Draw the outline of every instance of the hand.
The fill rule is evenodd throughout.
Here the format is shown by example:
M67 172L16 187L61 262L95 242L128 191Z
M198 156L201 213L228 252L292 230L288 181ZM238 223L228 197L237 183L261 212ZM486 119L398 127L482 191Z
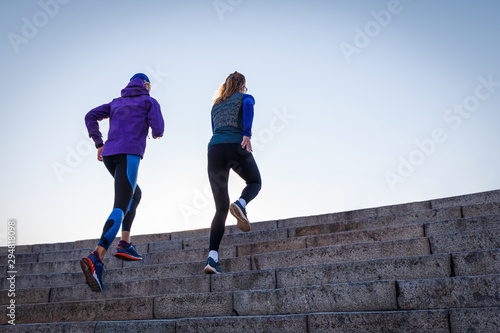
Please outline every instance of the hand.
M98 148L97 151L97 157L98 161L102 161L101 162L103 161L102 154L103 146L102 146Z
M252 149L251 140L250 142L250 137L246 136L243 136L243 141L241 143L242 148L247 150L247 151L251 153L253 151Z

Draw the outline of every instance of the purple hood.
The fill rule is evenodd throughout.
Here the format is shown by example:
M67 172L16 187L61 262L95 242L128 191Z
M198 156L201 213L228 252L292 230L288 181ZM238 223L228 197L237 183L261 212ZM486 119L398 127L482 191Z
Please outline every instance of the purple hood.
M104 104L88 112L85 117L85 122L90 136L94 141L97 148L103 144L102 134L99 129L98 121L109 118L109 129L107 141L105 142L102 154L104 156L120 154L133 154L143 157L145 151L147 134L151 126L153 138L158 138L163 136L164 128L164 123L159 104L155 99L149 96L149 93L141 79L138 78L131 81L121 92L121 97L115 99L108 104Z

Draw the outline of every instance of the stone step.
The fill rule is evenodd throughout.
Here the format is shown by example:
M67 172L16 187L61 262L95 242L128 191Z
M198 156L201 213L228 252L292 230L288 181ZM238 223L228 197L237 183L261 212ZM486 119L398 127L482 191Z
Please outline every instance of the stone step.
M407 240L339 245L318 248L269 253L220 260L221 269L226 272L240 272L255 269L268 269L282 267L288 267L344 261L375 259L389 257L420 255L431 254L427 238L416 238ZM119 282L124 281L144 279L187 276L203 274L204 260L197 262L138 266L116 269L105 269L103 276L103 281L114 281ZM18 288L50 287L72 285L82 283L83 276L81 272L63 273L32 275L21 275L16 278L16 284ZM5 286L7 282L6 277L0 277L1 286Z
M500 248L500 228L493 229L487 229L483 230L439 235L429 237L429 241L431 245L432 253L444 253L468 251L473 251L497 249Z
M405 256L424 255L430 254L430 247L427 238L417 238L413 239L368 243L350 244L299 250L287 251L271 253L258 254L251 257L253 269L266 269L310 265L314 264L333 263L347 261L365 260Z
M268 221L252 223L252 230L256 230L299 227L310 225L330 223L334 222L355 220L382 216L395 215L430 210L439 210L445 208L460 209L464 217L495 214L500 210L500 190L482 192L448 198L436 199L427 201L408 203L361 209L350 211L302 217L296 217L274 221ZM16 247L17 254L37 253L92 248L97 244L98 239L89 239L70 242L28 245L20 245ZM207 237L209 233L209 227L204 229L155 234L139 235L133 236L133 242L136 244L196 237ZM240 233L235 225L226 227L226 234ZM6 254L7 247L0 247L0 254ZM112 245L116 246L117 240Z
M195 292L208 292L269 289L313 285L346 283L381 280L399 280L441 278L456 276L475 276L497 274L500 270L500 249L496 250L406 257L325 264L223 274L210 276L204 275L119 282L110 281L104 283L104 290L100 293L92 292L84 283L71 286L24 289L16 288L16 300L21 304L27 304L112 298L150 296L165 294ZM0 305L5 305L9 303L8 290L0 290Z
M405 257L390 259L380 259L364 261L314 265L281 269L274 269L221 274L209 276L205 275L158 279L151 279L135 281L115 282L111 281L104 284L104 290L100 293L93 292L84 284L62 287L31 289L17 289L16 298L21 304L41 303L143 296L195 292L215 292L245 290L260 290L311 285L347 283L379 280L450 277L451 273L451 262L450 255L442 254L434 256ZM0 294L0 304L8 304L7 292Z
M362 312L326 312L294 315L272 316L237 316L192 318L168 320L156 319L152 320L100 321L36 324L18 324L9 328L9 332L17 333L24 332L49 332L108 333L121 332L126 333L147 332L188 333L199 332L229 333L240 332L321 333L354 333L365 332L376 333L399 332L426 333L498 332L500 325L500 308L468 308L444 310L378 311Z
M235 246L225 246L220 248L219 257L224 258L230 258L238 256L245 256L255 254L327 246L333 244L343 244L382 241L422 237L424 234L422 225L408 225L410 226L391 227L376 229L362 230L315 236L294 238L287 238L258 243ZM148 265L177 263L199 261L205 259L209 253L206 247L202 249L184 250L176 250L165 252L144 253L142 261L132 262L126 262L112 258L114 251L110 251L105 262L106 268L134 267ZM43 274L73 272L80 272L79 260L88 254L89 250L71 250L59 252L50 252L39 255L55 254L50 259L57 258L57 261L16 264L18 275ZM141 253L141 246L147 247L147 244L139 244L136 249ZM7 273L8 267L4 264L0 269Z
M317 285L285 288L269 290L222 292L194 293L129 298L65 302L18 305L15 310L18 323L36 323L70 321L173 319L197 317L244 316L257 316L303 314L319 312L348 312L414 310L422 310L452 308L500 308L500 274L475 277L455 277L435 279L409 280L387 280L351 283ZM6 307L2 307L4 314L0 320L2 324L7 324Z
M476 230L479 231L479 230L492 229L499 227L500 223L500 214L494 214L490 215L486 215L465 218L446 220L435 222L429 222L424 224L425 232L425 236L434 236L453 233L468 232Z

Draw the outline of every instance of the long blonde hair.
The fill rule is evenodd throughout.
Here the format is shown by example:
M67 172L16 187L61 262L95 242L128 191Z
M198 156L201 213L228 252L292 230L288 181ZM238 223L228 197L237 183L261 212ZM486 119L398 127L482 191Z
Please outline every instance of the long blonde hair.
M236 71L229 75L221 86L215 94L214 103L215 104L222 102L224 102L235 93L239 91L245 85L246 81L244 75Z

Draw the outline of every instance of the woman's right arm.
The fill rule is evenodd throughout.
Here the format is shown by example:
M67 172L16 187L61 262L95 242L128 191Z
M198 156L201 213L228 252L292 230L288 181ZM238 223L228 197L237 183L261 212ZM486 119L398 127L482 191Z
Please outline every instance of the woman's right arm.
M102 134L99 129L98 121L109 118L110 112L110 104L104 104L100 106L93 109L86 114L85 118L85 122L89 135L89 137L93 139L95 145L98 149L103 146Z

